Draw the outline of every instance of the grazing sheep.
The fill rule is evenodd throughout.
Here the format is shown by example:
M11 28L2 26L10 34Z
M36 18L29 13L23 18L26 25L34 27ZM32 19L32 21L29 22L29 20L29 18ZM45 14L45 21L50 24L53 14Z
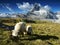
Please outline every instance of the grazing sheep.
M16 36L14 37L18 36L18 33L21 33L26 34L24 33L26 30L26 26L24 22L20 22L16 24L13 31L12 32L12 36Z
M31 35L32 31L32 27L33 26L29 25L26 27L26 31L28 35Z

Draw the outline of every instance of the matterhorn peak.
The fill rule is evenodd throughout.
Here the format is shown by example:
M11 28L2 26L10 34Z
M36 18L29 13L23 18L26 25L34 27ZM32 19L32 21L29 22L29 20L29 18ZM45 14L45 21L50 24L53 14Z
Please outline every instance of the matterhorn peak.
M33 9L32 7L31 12L38 11L40 9L41 5L39 3L35 3Z

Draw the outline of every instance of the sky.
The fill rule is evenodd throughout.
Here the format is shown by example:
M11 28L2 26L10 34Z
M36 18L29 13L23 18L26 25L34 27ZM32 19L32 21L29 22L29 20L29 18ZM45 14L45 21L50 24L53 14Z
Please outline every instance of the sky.
M60 11L60 0L0 0L0 13L26 13L32 8L35 3L37 3L42 6L44 6L48 5L48 6L52 8L50 9L54 12Z

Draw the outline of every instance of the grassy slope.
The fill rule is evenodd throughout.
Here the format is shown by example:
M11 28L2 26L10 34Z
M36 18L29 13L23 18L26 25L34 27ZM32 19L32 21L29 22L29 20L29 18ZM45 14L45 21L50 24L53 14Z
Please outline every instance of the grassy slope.
M23 37L22 38L20 34L19 37L19 39L15 40L11 40L10 37L11 31L9 31L3 28L0 28L0 45L60 45L60 24L56 24L49 22L45 22L41 21L43 22L37 21L35 22L37 23L28 23L26 24L31 24L33 28L33 34L31 36L27 35L26 35ZM7 23L9 22L6 23L2 22L5 24L9 26L14 26L16 24L14 23L13 25L13 22ZM17 23L19 21L18 19ZM5 20L4 18L3 20Z

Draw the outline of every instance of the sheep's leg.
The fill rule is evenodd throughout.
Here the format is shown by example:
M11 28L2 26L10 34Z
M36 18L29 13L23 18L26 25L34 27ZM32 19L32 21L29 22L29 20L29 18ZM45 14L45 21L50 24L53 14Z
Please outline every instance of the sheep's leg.
M27 32L28 35L31 35L31 32Z
M22 37L24 37L26 33L24 31L22 34Z
M15 41L19 39L18 36L14 36L10 35L10 39L14 41Z

